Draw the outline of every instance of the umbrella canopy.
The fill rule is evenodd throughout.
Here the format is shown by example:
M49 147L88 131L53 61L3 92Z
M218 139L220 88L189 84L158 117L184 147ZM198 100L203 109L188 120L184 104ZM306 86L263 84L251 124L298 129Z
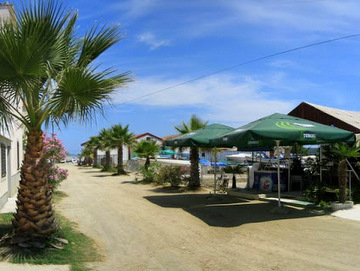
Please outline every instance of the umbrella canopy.
M276 146L275 140L279 140L282 146L294 145L296 143L300 145L309 145L330 143L337 142L354 142L355 138L354 133L338 128L325 125L311 121L283 114L276 113L269 116L262 118L238 128L230 132L210 140L210 145L214 147L231 147L235 146L239 149L246 149Z
M209 143L210 139L221 136L221 135L229 132L234 130L234 128L227 126L219 124L213 124L204 127L195 131L173 138L167 140L163 143L168 146L179 147L212 147Z

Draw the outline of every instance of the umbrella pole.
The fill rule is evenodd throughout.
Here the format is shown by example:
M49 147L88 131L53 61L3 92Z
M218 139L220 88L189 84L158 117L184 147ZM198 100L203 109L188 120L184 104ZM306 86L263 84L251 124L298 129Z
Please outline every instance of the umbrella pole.
M216 174L217 176L216 171L216 159L217 161L216 156L216 152L215 150L213 154L214 168L214 196L216 193L217 185L217 181L216 176L217 178Z
M278 159L277 160L277 181L278 197L278 207L281 207L281 194L280 189L281 191L280 182L280 140L275 140L276 144L277 154Z

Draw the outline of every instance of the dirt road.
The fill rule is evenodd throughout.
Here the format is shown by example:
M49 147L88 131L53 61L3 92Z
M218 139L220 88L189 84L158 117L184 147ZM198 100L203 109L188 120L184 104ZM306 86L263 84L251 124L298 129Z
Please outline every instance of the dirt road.
M292 209L289 215L271 214L270 210L274 208L276 203L270 203L262 201L243 201L226 197L218 198L208 198L208 193L174 193L147 185L135 184L132 177L111 176L90 168L79 168L73 165L64 165L70 172L70 176L62 185L60 189L69 195L56 208L68 218L78 223L80 230L96 240L105 256L105 262L88 264L95 270L359 270L360 266L359 248L360 244L360 222L320 215L299 209Z

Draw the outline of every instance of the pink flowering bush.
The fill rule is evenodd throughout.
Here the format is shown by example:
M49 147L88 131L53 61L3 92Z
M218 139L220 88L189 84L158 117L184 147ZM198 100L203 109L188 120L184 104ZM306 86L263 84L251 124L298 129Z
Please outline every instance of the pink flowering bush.
M51 164L48 174L48 180L50 184L53 191L60 185L60 183L68 177L68 171L57 166L55 163L64 160L66 157L66 152L65 148L63 144L56 136L57 135L52 133L50 137L45 134L44 137L44 154L45 156Z
M68 171L59 167L56 165L52 165L52 167L50 167L49 172L48 180L51 185L51 188L53 191L59 187L60 183L68 177Z
M45 132L44 139L44 149L43 147L45 157L51 161L52 163L56 163L61 161L65 159L66 157L66 151L64 146L61 140L57 138L55 133L51 133L49 137Z

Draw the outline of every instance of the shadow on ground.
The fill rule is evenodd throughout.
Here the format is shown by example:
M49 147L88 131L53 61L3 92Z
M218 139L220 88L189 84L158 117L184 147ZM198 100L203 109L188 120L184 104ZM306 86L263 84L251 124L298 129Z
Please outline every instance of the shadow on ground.
M253 201L243 200L238 198L225 195L220 195L214 196L203 194L183 194L181 195L170 195L152 196L144 197L148 200L153 203L165 208L181 208L185 211L195 216L203 221L210 226L219 227L236 227L244 224L286 219L293 219L311 217L321 215L308 211L310 210L295 208L290 206L284 207L288 209L289 213L287 214L272 213L271 211L277 207L277 202L259 201Z
M121 184L144 184L140 181L134 180L131 180L127 181L122 181Z
M92 177L97 177L101 178L106 177L117 177L115 176L114 176L110 174L111 175L107 174L101 174L97 175L93 175Z
M92 170L83 172L82 173L94 174L92 173L98 173L101 171L97 170Z
M149 190L156 193L170 193L168 194L180 193L189 192L189 189L186 187L174 187L168 186L170 187L156 187L152 189Z

